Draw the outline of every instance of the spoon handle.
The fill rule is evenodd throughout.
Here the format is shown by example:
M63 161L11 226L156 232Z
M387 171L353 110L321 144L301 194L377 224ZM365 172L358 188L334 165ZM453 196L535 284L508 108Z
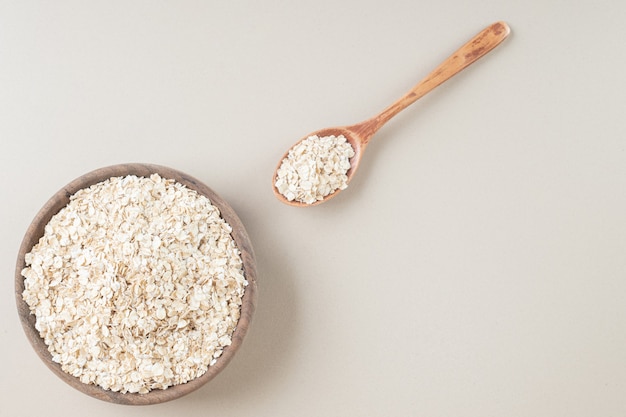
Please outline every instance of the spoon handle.
M367 142L372 135L394 116L423 96L485 55L502 42L510 33L510 27L505 22L496 22L483 30L449 57L401 98L374 117L363 123L363 137Z

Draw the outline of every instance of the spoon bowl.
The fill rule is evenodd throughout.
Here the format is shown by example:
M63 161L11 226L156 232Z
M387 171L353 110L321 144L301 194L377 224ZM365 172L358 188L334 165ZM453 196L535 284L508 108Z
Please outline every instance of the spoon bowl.
M311 133L298 141L283 156L274 171L272 179L272 186L275 196L282 202L292 206L301 207L317 205L330 199L337 195L342 189L337 189L323 198L312 203L307 203L296 200L290 200L277 189L276 183L279 169L289 154L290 150L307 138L315 135L321 137L343 135L354 150L354 155L350 159L350 166L345 174L349 184L361 162L363 153L367 145L377 131L392 118L407 107L462 70L485 55L501 43L510 33L510 27L505 22L496 22L481 31L436 68L403 96L376 116L354 125L321 129Z
M306 139L311 136L317 136L321 137L330 136L344 136L353 149L355 154L350 160L350 167L346 173L347 181L350 181L360 164L361 157L368 141L364 137L356 128L360 125L353 126L326 128L315 131L302 138L292 146L294 147ZM288 156L291 147L281 158L274 172L272 180L272 188L274 193L279 200L286 204L297 207L314 206L326 201L338 194L338 190L328 195L322 200L318 200L310 204L294 200L288 200L285 196L280 193L275 185L277 180L278 172L283 160Z

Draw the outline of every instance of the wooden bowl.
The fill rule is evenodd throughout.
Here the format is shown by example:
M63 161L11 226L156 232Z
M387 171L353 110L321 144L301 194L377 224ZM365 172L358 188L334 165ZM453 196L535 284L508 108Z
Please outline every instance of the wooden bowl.
M257 280L256 265L251 244L244 227L232 208L220 197L207 186L195 179L176 170L161 166L146 164L120 164L99 169L81 176L58 191L43 207L36 216L27 231L20 248L15 273L15 294L19 316L27 337L39 356L50 369L65 382L83 393L102 400L120 404L137 405L155 404L176 399L197 389L215 377L230 361L240 346L247 331L256 305L257 289ZM39 240L43 234L45 226L55 214L68 204L71 196L79 190L113 177L131 175L147 177L155 172L164 178L172 179L205 196L220 210L222 218L232 226L232 236L241 253L245 278L249 281L242 300L241 315L232 337L232 344L224 348L223 353L214 365L210 366L205 374L184 384L172 386L164 390L156 389L145 394L112 392L95 385L86 384L62 370L60 364L53 362L47 346L35 328L35 316L31 314L29 307L22 297L24 282L21 272L25 266L25 256Z

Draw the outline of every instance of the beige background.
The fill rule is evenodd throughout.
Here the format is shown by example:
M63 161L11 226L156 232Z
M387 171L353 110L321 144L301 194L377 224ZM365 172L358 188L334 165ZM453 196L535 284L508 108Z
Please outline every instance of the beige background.
M368 0L228 1L0 1L0 231L0 263L3 278L0 293L0 416L201 416L626 416L626 129L623 119L626 104L625 1L496 0L380 1ZM30 348L18 321L13 295L13 269L20 241L33 216L50 196L69 181L96 168L122 162L149 162L170 166L200 178L232 204L250 233L259 263L260 297L253 327L236 359L212 383L184 398L158 406L133 408L100 402L69 388L48 371ZM279 157L296 139L318 128L361 121L387 106L485 25L501 19L510 23L513 35L494 52L398 116L375 137L350 188L329 203L309 210L281 205L272 194L269 180Z

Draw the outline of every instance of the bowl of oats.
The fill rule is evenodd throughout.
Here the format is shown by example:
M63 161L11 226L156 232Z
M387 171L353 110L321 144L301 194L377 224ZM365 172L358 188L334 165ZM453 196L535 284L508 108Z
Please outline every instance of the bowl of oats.
M151 164L122 164L99 169L82 176L62 188L44 205L28 228L19 251L15 277L16 301L23 328L34 350L52 371L71 386L95 398L119 404L140 405L154 404L176 399L197 389L215 377L230 361L242 343L249 326L256 305L256 266L250 240L239 218L227 202L200 181L174 169Z

